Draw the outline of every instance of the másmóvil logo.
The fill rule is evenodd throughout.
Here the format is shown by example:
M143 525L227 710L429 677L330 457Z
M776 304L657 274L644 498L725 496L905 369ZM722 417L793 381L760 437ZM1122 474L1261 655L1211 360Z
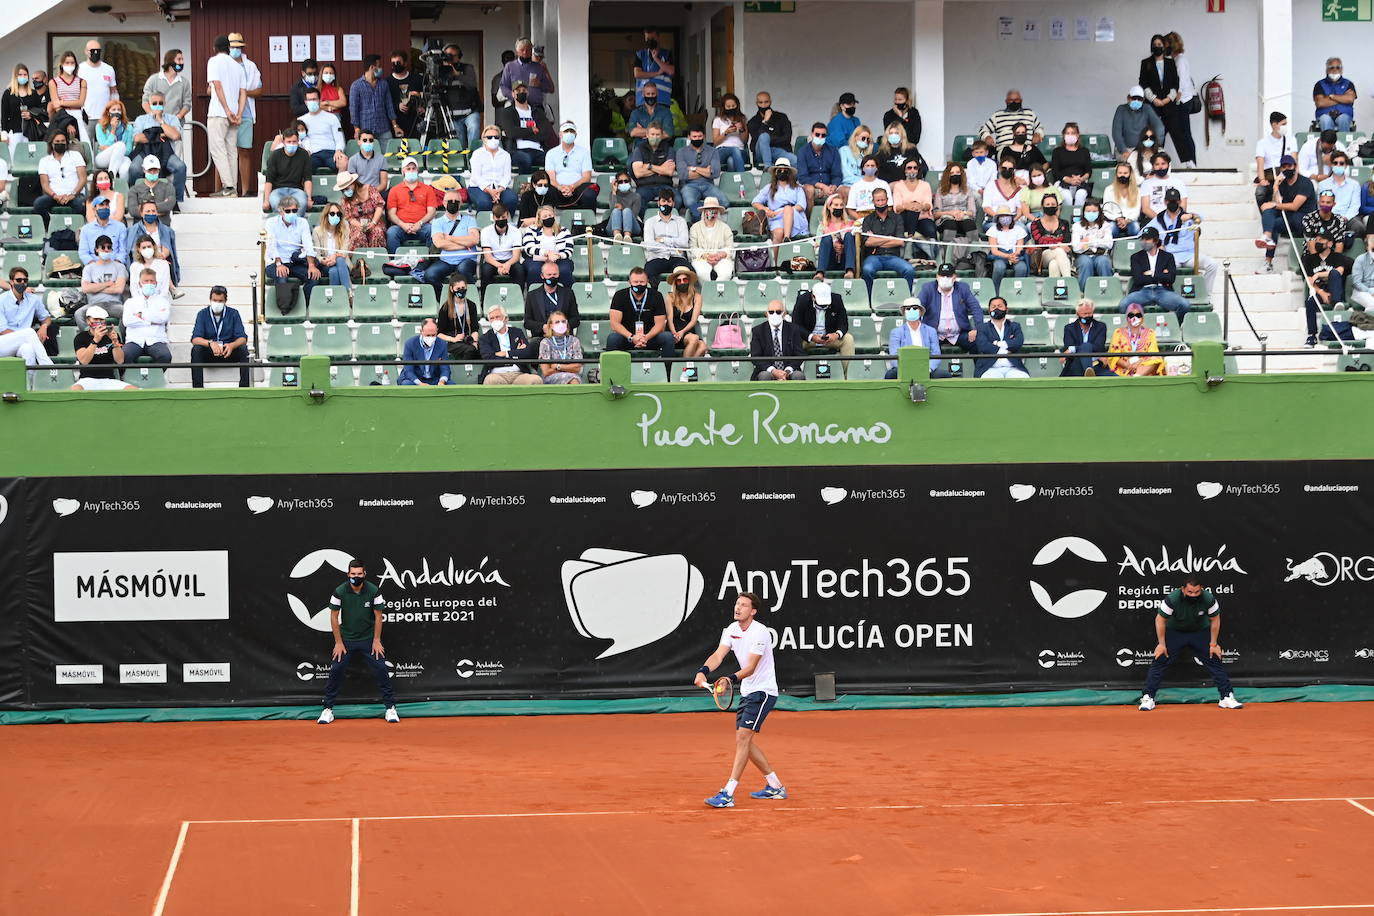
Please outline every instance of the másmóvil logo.
M682 554L651 556L635 552L604 548L588 548L579 558L563 561L561 575L567 609L578 632L586 638L611 640L612 644L598 655L599 659L627 652L658 640L672 633L693 612L704 590L704 577Z
M1029 584L1033 596L1040 607L1052 615L1066 619L1080 618L1096 610L1107 596L1107 592L1099 589L1085 589L1072 592L1057 599L1052 598L1046 588L1032 579ZM1036 554L1032 561L1032 566L1045 566L1057 560L1067 552L1091 563L1107 563L1107 558L1095 544L1081 537L1065 536L1053 540L1043 546Z
M296 563L288 576L289 579L298 580L310 577L324 567L329 566L347 576L349 562L351 558L349 554L335 548L323 548L312 551ZM320 632L331 632L330 613L327 607L312 614L305 602L294 594L288 593L286 597L291 610L299 621L309 627Z

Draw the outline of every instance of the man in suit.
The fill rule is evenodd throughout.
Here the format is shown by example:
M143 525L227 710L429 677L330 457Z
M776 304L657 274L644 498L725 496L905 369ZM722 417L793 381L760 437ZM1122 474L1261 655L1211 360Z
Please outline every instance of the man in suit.
M570 332L575 332L580 322L577 299L573 290L560 285L560 271L557 262L543 262L541 270L541 284L529 290L525 299L523 324L534 350L538 351L539 341L544 337L547 316L556 311L562 311L567 318Z
M438 340L438 326L435 318L425 318L422 323L420 333L406 341L403 350L402 360L406 362L415 361L441 360L447 358L447 344L441 344ZM447 364L436 365L404 365L398 377L397 385L437 386L450 384L451 370Z
M803 355L803 335L796 323L785 321L785 307L779 299L768 302L766 311L767 321L755 324L751 334L750 350L756 372L754 380L804 380L801 362L794 358Z
M1176 312L1180 323L1190 308L1187 301L1173 290L1177 269L1174 257L1161 246L1159 230L1153 226L1147 226L1141 233L1142 249L1131 256L1131 285L1127 295L1120 301L1119 310L1124 314L1130 304L1151 305Z
M976 351L981 354L999 354L1001 358L976 360L975 378L1028 378L1029 374L1025 369L1023 360L1010 355L1020 352L1024 343L1024 336L1020 325L1007 317L1007 301L999 296L991 299L988 308L989 320L985 322L976 340Z
M1102 353L1107 351L1107 326L1094 317L1095 306L1091 299L1082 299L1076 307L1077 321L1064 325L1063 350L1067 353L1085 352L1092 353ZM1100 358L1079 357L1073 356L1060 361L1064 364L1060 376L1094 376L1100 373L1107 376L1106 363Z
M967 352L975 352L978 329L985 321L982 308L970 287L957 279L954 266L948 262L939 266L936 280L924 283L918 294L919 302L924 310L923 322L934 328L942 345L959 348Z
M937 358L941 351L938 335L933 327L924 323L923 317L925 310L919 299L913 297L905 299L903 303L905 321L897 325L891 332L889 340L888 353L895 357L901 348L911 346L922 346L930 351L930 378L950 378L951 374L944 361ZM885 379L897 379L898 365L896 359L889 361Z
M855 344L852 334L848 332L849 320L842 296L833 292L832 287L821 279L809 291L803 290L798 294L792 313L792 324L802 332L803 346L807 352L820 348L846 356L854 356ZM843 373L847 378L849 361L845 360L842 364Z
M537 350L531 348L527 337L521 330L509 326L504 308L499 305L494 305L487 310L490 328L480 336L479 343L480 356L484 360L496 360L503 359L520 360L537 358ZM520 365L510 363L502 365L488 365L483 368L479 383L486 385L508 384L525 385L543 384L540 376L534 373L532 365Z

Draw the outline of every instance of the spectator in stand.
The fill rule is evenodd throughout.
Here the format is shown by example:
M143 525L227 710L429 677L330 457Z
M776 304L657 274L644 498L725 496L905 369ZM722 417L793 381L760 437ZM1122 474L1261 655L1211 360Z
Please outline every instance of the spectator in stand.
M345 152L346 143L338 115L321 109L321 92L311 89L306 94L307 113L301 116L299 120L306 128L306 134L299 139L309 156L314 170L331 170L335 172L348 169L348 158Z
M418 161L414 156L407 156L401 163L403 182L392 188L387 197L389 227L386 232L386 243L388 252L394 254L397 248L408 242L418 242L426 246L431 244L432 222L442 203L441 195L430 185L420 181Z
M844 92L838 99L836 112L827 124L827 143L838 153L846 147L853 132L861 126L861 122L856 113L858 101L852 92Z
M721 173L721 164L714 146L706 144L704 128L693 126L687 132L688 144L677 150L675 158L675 170L680 182L680 196L694 223L700 218L701 202L707 198L722 199L726 196L716 183Z
M890 196L891 189L888 183L877 176L879 166L875 155L867 155L861 160L860 175L855 181L849 183L847 206L848 214L851 220L858 222L874 210L873 197L880 189Z
M320 111L335 115L339 120L341 125L348 121L348 98L339 85L336 67L331 63L325 63L320 66ZM390 85L383 77L379 77L379 85L390 95Z
M974 352L979 328L984 320L984 314L975 294L965 282L958 280L954 265L947 262L939 266L935 280L926 282L919 291L919 301L924 309L923 321L936 330L941 346L956 347L965 352Z
M627 242L640 232L639 215L644 211L645 206L628 173L621 171L615 175L611 196L611 210L608 220L614 240Z
M1037 251L1040 268L1044 275L1053 278L1061 278L1073 276L1068 247L1072 237L1072 227L1060 215L1060 203L1057 194L1052 191L1044 196L1041 209L1042 215L1031 223L1029 232L1031 241Z
M444 192L442 203L443 209L431 223L431 246L438 250L438 259L425 270L424 281L432 285L438 298L451 273L457 271L467 277L470 283L475 283L479 257L480 233L472 216L463 209L462 192L455 188Z
M544 167L551 179L548 203L559 208L581 208L594 209L597 205L598 187L595 182L592 158L589 149L584 145L577 144L577 127L572 121L564 121L560 128L561 144L549 150L545 157Z
M1026 181L1031 170L1038 165L1044 172L1047 162L1035 142L1031 140L1029 132L1021 125L1014 128L1010 144L1000 149L998 154L999 162L1012 158L1017 179L1021 181Z
M841 166L841 184L852 188L862 177L862 164L865 157L872 155L873 151L872 132L866 125L859 125L851 133L845 146L840 150Z
M538 346L542 379L545 384L580 384L583 354L580 340L572 333L568 318L562 311L554 311L549 316Z
M504 75L505 66L516 59L515 51L509 49L501 51L500 60L500 67L493 76L490 85L490 96L493 110L498 111L510 102L509 95L502 91L501 82Z
M21 141L40 141L46 133L48 115L44 96L33 87L29 68L24 63L17 63L14 67L10 82L0 99L0 130L10 133L10 151Z
M755 323L751 333L750 352L755 370L754 381L805 380L805 375L799 357L803 355L802 331L794 323L785 321L785 308L780 300L772 300L766 306L766 322Z
M1091 173L1092 157L1086 148L1081 145L1081 132L1076 122L1069 122L1064 125L1061 144L1051 154L1050 168L1055 181L1062 192L1065 205L1069 207L1081 207L1092 191Z
M550 143L552 129L543 110L531 101L528 86L522 81L517 81L514 87L511 105L497 110L496 121L505 140L506 150L510 153L514 169L524 172L537 168L544 161L546 148Z
M549 321L554 313L563 314L570 323L570 329L575 332L581 321L575 291L567 285L562 284L558 265L552 262L545 262L541 267L540 283L528 290L524 298L524 328L536 347L539 340L545 336Z
M301 78L291 88L289 94L289 103L291 112L294 117L300 117L308 111L305 101L305 93L310 90L318 90L320 85L319 76L319 66L315 58L306 58L300 65Z
M83 265L96 261L96 243L98 239L108 239L112 241L114 259L125 263L129 261L125 247L125 228L122 224L114 222L110 199L101 192L92 201L95 211L95 220L82 226L78 234L78 254Z
M1004 208L1013 214L1014 220L1019 223L1028 224L1031 217L1031 211L1028 204L1028 191L1015 177L1015 158L1003 156L1000 161L997 178L984 188L981 199L985 221L983 227L984 233L994 225L998 212Z
M514 224L505 206L498 202L492 206L492 223L480 231L481 259L479 271L482 288L493 282L514 282L524 288L526 279L522 235L520 228Z
M1189 303L1173 290L1177 272L1176 262L1172 254L1162 248L1160 234L1155 226L1146 226L1141 232L1141 249L1132 255L1130 265L1131 271L1130 292L1120 301L1119 310L1125 314L1133 307L1139 308L1145 305L1152 305L1175 312L1180 323L1189 310Z
M227 306L228 291L224 286L216 285L209 290L209 304L197 313L191 338L192 346L190 360L194 365L191 370L192 388L204 388L204 365L215 367L226 364L247 362L247 338L242 318L237 310ZM239 388L251 387L250 370L245 365L240 368Z
M479 146L478 137L482 131L483 101L475 68L462 60L462 49L458 44L451 42L443 47L444 56L440 71L449 81L446 98L454 132L453 138L461 149L471 149Z
M530 177L530 181L520 198L519 209L520 219L519 224L522 228L526 228L537 225L537 212L549 199L549 189L551 185L551 179L547 172L541 170L533 173Z
M1280 179L1280 161L1285 156L1293 156L1297 146L1295 141L1287 129L1287 116L1280 112L1274 111L1269 114L1270 132L1256 142L1255 153L1255 196L1257 207L1272 199L1274 188Z
M1316 210L1302 217L1302 234L1308 241L1309 248L1319 238L1327 240L1336 253L1344 253L1347 241L1351 237L1346 220L1335 212L1335 195L1330 189L1318 190L1318 205Z
M261 205L264 213L277 210L281 201L286 197L294 198L303 212L309 209L313 190L311 158L308 153L300 153L300 137L296 127L287 127L282 130L283 146L269 154L265 171Z
M837 270L844 270L844 279L853 279L856 266L855 243L853 232L854 222L846 213L844 196L833 194L824 203L821 217L818 222L817 249L817 269L822 275Z
M187 172L185 162L173 152L163 163L159 157L143 152L156 143L158 138L170 142L173 150L180 145L182 122L179 117L166 111L167 101L161 92L153 92L148 98L149 113L139 116L133 123L134 134L132 140L135 145L129 164L129 180L135 180L144 173L146 160L150 158L159 166L165 166L165 170L171 174L177 203L184 201Z
M501 91L508 97L517 101L515 93L517 84L527 87L529 104L536 109L545 109L545 96L556 93L555 85L544 62L534 60L534 45L528 37L522 37L515 44L516 58L505 65L502 72Z
M1201 102L1196 98L1197 86L1191 74L1191 68L1181 35L1174 30L1165 36L1168 52L1174 63L1178 74L1179 88L1175 124L1168 129L1174 140L1176 149L1184 163L1196 168L1196 148L1191 125L1191 115L1201 110Z
M150 238L143 236L136 247L132 250L128 265L131 276L137 276L145 269L152 269L156 278L158 295L168 298L181 298L182 294L174 291L171 278L171 270L168 261L158 256L158 248L155 242Z
M1003 278L1009 271L1016 277L1027 277L1030 267L1029 256L1025 246L1028 235L1026 228L1019 223L1010 207L1003 205L996 212L993 226L987 232L994 290L1000 294L1000 286Z
M720 108L712 124L712 143L718 150L723 170L734 172L742 172L746 170L745 153L745 141L749 134L748 124L742 113L739 98L730 92L721 96Z
M1042 211L1043 202L1046 197L1054 193L1046 167L1040 163L1031 167L1026 180L1025 195L1026 205L1032 216L1038 216Z
M646 138L649 124L658 124L662 129L664 136L670 139L674 137L674 122L671 110L667 105L659 105L658 88L652 83L644 88L642 97L643 102L633 110L628 121L630 138L641 139Z
M1162 120L1153 107L1145 107L1145 89L1137 84L1128 90L1127 101L1116 108L1113 116L1111 132L1115 151L1120 161L1128 161L1139 149L1144 132L1148 129L1154 137L1162 136L1165 129Z
M1179 149L1177 133L1178 120L1179 78L1175 63L1168 55L1168 42L1164 35L1156 34L1151 37L1151 55L1141 60L1138 81L1146 94L1145 100L1159 116L1165 128L1165 135L1173 138L1181 161L1190 161L1195 151Z
M512 186L512 159L509 153L502 148L500 130L491 124L481 130L481 145L470 154L469 161L471 172L467 185L469 200L478 212L491 210L495 201L499 200L507 211L515 210L518 205L518 198Z
M1166 192L1171 189L1179 192L1182 209L1186 210L1188 205L1188 192L1187 185L1171 168L1172 157L1162 149L1154 154L1152 161L1153 168L1151 176L1140 185L1142 217L1152 220L1163 208Z
M1337 135L1334 130L1325 130L1316 135L1310 137L1300 149L1297 158L1298 171L1301 175L1310 179L1315 185L1331 177L1331 158L1338 148Z
M419 333L407 340L403 347L402 360L408 362L419 362L426 363L447 358L447 343L439 340L437 319L427 316L422 322ZM422 386L444 386L449 384L451 379L451 367L445 363L436 364L405 365L397 377L397 385Z
M392 97L392 101L397 113L397 121L405 136L418 136L419 132L415 130L416 122L422 98L421 90L423 79L411 71L411 52L407 49L396 49L390 56L390 71L386 78Z
M987 186L997 179L998 173L998 164L995 157L991 156L988 143L982 140L977 140L971 146L971 155L966 165L969 182L969 189L976 194L981 195Z
M1134 169L1127 163L1119 163L1116 167L1115 174L1112 184L1108 186L1103 196L1104 217L1113 222L1114 239L1136 235L1138 231L1141 205L1141 196L1136 182Z
M919 111L912 102L911 91L905 86L895 88L893 106L883 113L883 123L885 134L893 124L900 126L906 140L913 148L918 145L922 132L922 123ZM898 144L892 142L893 147Z
M893 124L887 127L875 152L879 166L879 177L892 184L903 179L905 166L909 163L915 163L918 168L918 177L923 177L928 170L915 145L907 141L900 125Z
M102 61L103 47L99 39L92 39L86 43L87 60L78 67L77 74L86 84L86 100L82 109L87 123L102 120L110 102L120 99L116 71L109 63Z
M1323 182L1318 188L1319 193L1330 191L1334 198L1334 213L1347 221L1347 234L1342 251L1348 250L1355 239L1364 235L1366 225L1360 214L1360 184L1348 175L1352 171L1350 157L1344 152L1339 150L1332 154L1332 177Z
M1156 152L1163 148L1163 134L1156 134L1152 128L1147 128L1142 132L1136 153L1134 168L1134 172L1141 181L1149 178L1153 171L1153 158Z
M697 287L697 276L690 268L679 266L674 268L669 278L669 293L664 297L668 331L673 335L676 347L688 360L706 355L707 345L698 332L698 323L701 314L703 299Z
M1073 226L1072 247L1077 260L1077 270L1080 283L1080 291L1086 294L1088 281L1094 276L1109 277L1114 273L1111 254L1115 238L1115 227L1103 218L1101 202L1094 198L1089 198L1085 203L1079 220Z
M1286 154L1280 161L1279 167L1281 178L1276 184L1277 200L1272 199L1260 205L1262 228L1262 235L1256 239L1256 246L1266 251L1266 271L1271 273L1279 234L1288 237L1301 236L1304 218L1317 210L1317 196L1312 181L1298 173L1296 158Z
M920 177L920 164L914 158L904 164L904 178L893 183L889 189L894 210L900 215L904 235L908 238L936 239L937 231L933 216L933 194L929 183ZM915 257L922 260L930 260L930 254L917 244L914 253Z
M1307 337L1305 345L1312 347L1317 346L1319 333L1318 314L1345 301L1346 284L1354 265L1350 258L1338 252L1331 240L1323 236L1317 236L1308 240L1306 253L1301 260L1301 267L1307 282L1309 294L1305 302ZM1330 323L1328 317L1322 325Z
M863 218L861 229L864 255L861 266L861 275L867 287L871 302L873 282L879 270L896 271L907 281L909 295L914 285L915 272L911 265L899 255L904 244L900 216L889 205L889 191L880 187L872 192L872 212Z
M645 351L658 350L664 358L672 359L676 354L674 336L666 330L666 308L662 295L650 286L647 270L636 266L630 271L628 288L622 288L615 293L610 304L609 317L611 331L607 338L605 350L614 351Z
M364 60L363 74L350 86L348 94L348 106L355 139L359 139L364 128L383 141L401 135L396 111L392 103L390 87L385 78L378 54L369 54Z
M140 160L140 176L130 184L129 201L129 212L140 213L143 204L151 202L156 206L159 219L169 223L177 205L176 193L171 182L161 180L162 171L161 164L157 157L149 155Z
M469 286L467 278L461 274L454 274L450 279L448 291L436 315L439 338L446 342L448 360L474 360L481 357L478 345L481 333L479 312L476 305L467 296Z
M1343 63L1340 57L1331 57L1326 60L1326 77L1316 82L1313 88L1313 99L1316 109L1315 113L1320 129L1347 132L1351 130L1354 117L1354 104L1357 94L1354 83L1343 76Z
M52 365L52 361L46 350L50 341L55 350L57 332L52 326L53 320L40 298L28 289L29 273L23 266L15 266L9 270L9 288L0 293L0 357L19 357L31 367Z
M489 329L479 337L480 358L484 360L508 359L521 360L536 358L537 350L532 347L523 331L510 325L504 308L498 304L487 308ZM533 371L533 367L525 364L509 363L495 366L489 364L484 367L480 376L480 383L486 385L529 385L542 383L542 377Z
M677 167L671 144L666 141L660 125L654 123L649 126L645 138L636 145L630 157L629 165L644 200L645 213L650 204L657 201L661 193L666 190L677 201L677 192L673 185Z
M15 177L9 171L8 164L2 159L0 159L0 209L5 209L8 205L10 197L10 190L9 186Z
M779 158L786 159L792 167L796 168L796 157L792 150L792 127L787 115L772 108L771 95L767 92L759 92L756 96L757 114L747 122L756 165L774 162Z
M352 295L351 266L348 242L348 228L344 223L343 211L338 203L331 202L325 206L312 236L321 270L330 285L341 286L349 290L350 299Z
M82 269L80 291L85 295L85 304L75 312L74 318L78 327L85 326L88 310L94 307L102 308L107 316L113 315L117 324L123 313L123 303L128 293L128 270L123 260L114 257L114 244L111 236L103 235L95 240L95 258Z
M810 206L803 189L797 185L795 167L786 159L780 156L774 164L771 183L761 187L752 202L753 207L766 217L772 240L776 244L809 234L808 213ZM781 250L775 248L775 255Z
M99 169L94 172L92 181L96 196L106 198L110 213L110 220L119 223L123 223L127 212L126 208L127 204L125 194L113 190L113 175L109 169ZM85 220L89 223L97 220L96 209L93 196L86 205Z
M134 252L145 238L151 240L157 248L156 256L169 262L172 286L180 284L180 271L175 232L170 225L160 219L157 205L151 200L144 200L138 205L137 220L130 225L126 233L125 252Z
M969 260L969 246L977 242L981 222L979 197L967 184L968 169L960 163L949 161L942 173L939 188L932 201L932 213L938 238L948 246L943 249L940 260L949 261L968 269L972 266Z
M822 122L815 122L812 128L809 142L798 156L798 180L805 190L808 203L812 205L823 202L832 195L839 193L847 193L848 188L844 186L840 155L836 148L828 144L829 130Z
M1091 299L1083 298L1076 306L1077 321L1064 324L1063 335L1063 350L1066 354L1107 352L1107 329L1105 324L1094 317L1095 305ZM1069 356L1060 360L1063 365L1060 375L1067 377L1093 377L1100 374L1112 374L1103 357Z
M221 188L211 196L236 197L239 180L239 165L237 134L248 101L245 70L232 55L229 37L221 34L214 39L215 54L207 64L207 79L209 83L209 97L206 127L209 151L219 177Z
M72 390L133 390L136 386L124 382L116 376L115 366L123 365L125 361L124 347L119 337L117 323L109 323L107 311L99 306L88 305L85 310L87 316L77 324L84 328L76 334L73 343L76 359L81 368L78 381L72 386Z
M1367 247L1365 251L1354 260L1350 277L1351 281L1348 299L1355 306L1370 311L1374 311L1374 248ZM6 300L0 300L1 308Z
M1004 108L994 112L980 128L978 136L989 144L990 149L1002 149L1011 143L1016 126L1024 127L1033 144L1038 144L1043 138L1043 131L1039 120L1034 111L1023 107L1023 96L1019 89L1009 89L1006 94Z
M1361 187L1360 209L1359 216L1369 234L1374 234L1374 175Z
M348 248L355 251L365 248L377 248L386 246L386 204L376 186L361 184L354 173L348 171L339 173L336 179L336 189L340 194L340 204L349 232Z
M650 285L656 289L662 276L678 266L691 267L687 255L690 244L690 234L687 224L683 218L674 212L671 190L661 188L657 202L658 215L646 219L644 226L644 254L647 260L645 266Z
M656 29L647 27L643 30L645 47L636 53L636 62L633 75L636 81L637 101L642 101L648 88L652 85L663 97L672 97L672 80L676 73L676 69L667 50L660 47L659 34Z
M889 336L888 353L895 357L903 347L914 346L926 348L930 352L929 378L950 378L950 373L943 360L938 358L941 351L939 338L934 328L923 321L925 308L918 298L910 297L903 301L903 316L905 320L894 327ZM896 379L898 375L898 362L894 359L888 362L884 379Z
M137 287L125 304L122 322L126 330L125 357L127 362L136 363L142 355L147 355L156 363L170 363L172 359L167 330L171 315L171 302L158 291L157 273L152 269L145 267L139 271Z
M1008 305L1005 299L995 295L988 303L988 321L984 322L976 341L976 352L987 355L997 355L997 359L980 359L975 361L975 378L1017 379L1030 377L1022 359L1011 355L1021 352L1024 345L1024 334L1018 322L1008 318Z
M378 150L375 134L368 130L359 131L358 147L359 151L348 159L346 171L354 175L354 180L361 186L368 186L384 194L389 185L389 175L386 170L386 159ZM341 172L335 186L343 179Z
M804 350L808 353L825 351L845 357L852 357L855 352L855 340L849 331L850 323L842 295L833 291L831 285L822 279L814 283L810 290L799 290L791 317L791 324L802 332ZM847 379L849 360L841 360L842 373Z
M545 204L537 209L535 224L524 229L522 238L527 275L534 270L542 270L543 263L553 263L558 267L564 286L571 286L574 280L573 253L572 237L568 229L561 227L557 220L556 211L551 205Z
M279 215L266 221L268 272L275 286L277 306L282 315L290 314L297 302L297 286L304 283L307 303L321 276L307 220L300 217L300 207L292 197L282 197L279 206Z
M1126 324L1114 330L1108 352L1130 354L1106 358L1108 371L1119 376L1136 377L1168 374L1165 363L1160 354L1154 330L1145 325L1143 309L1139 303L1132 303L1126 310Z
M690 228L689 235L691 265L697 276L709 280L727 280L732 278L734 270L733 231L724 218L725 208L720 200L709 196L702 202L700 210L701 219Z
M49 226L52 210L60 207L68 212L80 215L84 213L86 202L84 192L87 176L87 168L82 155L69 147L69 139L66 133L55 133L48 141L48 154L39 161L38 168L40 188L42 192L34 201L34 210L42 217L45 229Z
M89 138L82 112L86 103L89 88L84 80L78 73L78 64L75 52L67 50L60 55L51 85L49 108L49 119L51 126L56 127L62 115L76 120L81 141L86 142ZM227 51L227 40L224 49Z

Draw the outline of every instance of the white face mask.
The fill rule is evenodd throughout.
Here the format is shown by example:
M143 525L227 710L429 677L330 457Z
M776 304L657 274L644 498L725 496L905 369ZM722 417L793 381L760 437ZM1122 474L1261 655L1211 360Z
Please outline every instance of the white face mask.
M221 302L214 302L212 301L209 306L213 314L222 314L225 308L225 303Z
M153 257L153 249L148 247L140 247L140 256L146 261L151 261Z
M561 335L566 333L568 329L568 324L565 322L556 322L551 326L554 332Z
M499 138L486 138L484 141L484 145L488 150L493 151L497 150L500 146L500 142Z
M490 324L493 331L498 334L504 331L507 322L503 319L491 319Z
M423 345L428 348L433 346L436 339L435 335L422 335L421 340Z
M70 75L74 73L76 69L75 65L69 64L62 64L62 70L65 74Z
M1036 186L1040 186L1044 185L1045 181L1045 177L1042 175L1033 175L1031 179L1032 184Z
M784 316L780 314L770 314L768 317L768 322L770 326L776 329L781 327L784 320Z
M937 280L938 286L943 292L952 289L955 281L953 277L939 277Z

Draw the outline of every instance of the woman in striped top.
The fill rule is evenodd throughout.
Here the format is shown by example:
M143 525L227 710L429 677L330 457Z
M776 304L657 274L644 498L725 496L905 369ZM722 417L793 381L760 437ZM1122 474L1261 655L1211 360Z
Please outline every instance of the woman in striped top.
M85 81L77 73L78 62L74 52L68 49L60 56L57 67L50 81L51 93L51 101L49 107L50 120L55 119L59 112L64 112L76 121L81 142L88 142L89 138L84 118L80 115L86 100L87 89Z
M555 210L551 205L544 205L539 208L536 215L536 224L525 229L522 238L524 252L533 265L529 270L538 271L544 262L557 263L560 273L560 282L566 287L571 287L574 279L572 236L567 229L559 226Z

